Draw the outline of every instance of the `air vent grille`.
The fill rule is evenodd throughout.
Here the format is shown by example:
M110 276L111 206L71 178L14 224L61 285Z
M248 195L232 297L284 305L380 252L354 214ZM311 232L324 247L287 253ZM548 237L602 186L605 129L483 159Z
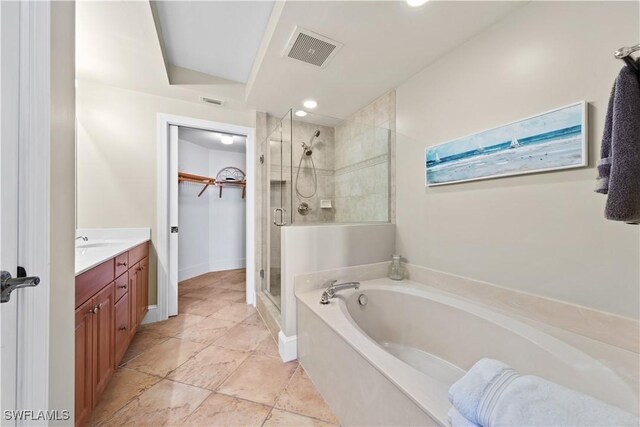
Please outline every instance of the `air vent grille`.
M297 27L288 44L285 53L287 57L308 63L320 67L324 68L337 52L341 48L342 44L328 38L304 29Z
M202 98L201 96L201 101L205 102L206 103L212 104L220 106L223 105L224 102L221 100L213 98L203 96Z

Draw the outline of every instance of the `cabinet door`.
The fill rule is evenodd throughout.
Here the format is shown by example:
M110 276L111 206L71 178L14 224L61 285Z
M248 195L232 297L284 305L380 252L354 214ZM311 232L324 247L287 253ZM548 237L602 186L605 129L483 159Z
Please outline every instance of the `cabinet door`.
M115 344L116 348L115 353L115 358L116 364L120 363L129 343L130 333L130 317L129 300L126 295L115 304Z
M137 272L138 276L138 280L137 284L138 288L137 308L137 324L139 325L142 321L148 309L148 258L144 258L138 265L139 267Z
M129 289L128 289L130 317L129 322L129 334L131 339L135 333L137 325L137 311L138 289L138 276L137 272L138 266L136 263L129 271Z
M93 358L95 365L95 370L96 376L94 380L94 402L102 394L115 370L115 288L113 282L102 290L93 298L97 309L94 319L94 325L95 353Z
M88 417L91 412L93 403L92 383L93 373L93 316L94 301L91 299L81 306L75 311L75 417L76 425L82 425L84 420Z

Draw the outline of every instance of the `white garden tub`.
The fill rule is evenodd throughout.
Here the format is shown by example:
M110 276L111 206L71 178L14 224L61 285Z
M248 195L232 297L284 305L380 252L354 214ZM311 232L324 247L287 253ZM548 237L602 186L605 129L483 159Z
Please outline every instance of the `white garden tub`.
M319 304L323 288L298 294L298 357L309 375L342 423L346 425L446 425L450 405L447 398L448 388L482 357L491 357L505 362L521 372L535 374L600 399L638 415L637 367L636 354L587 339L587 348L593 347L598 359L575 347L526 323L448 294L434 291L423 285L409 281L394 282L386 278L363 282L359 290L343 290L327 305ZM366 305L359 305L360 295L367 297ZM624 366L615 366L621 361Z

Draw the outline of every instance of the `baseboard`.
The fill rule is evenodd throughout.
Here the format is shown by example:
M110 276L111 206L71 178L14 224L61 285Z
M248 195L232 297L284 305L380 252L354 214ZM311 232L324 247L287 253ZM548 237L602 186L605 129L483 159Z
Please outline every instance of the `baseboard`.
M166 319L160 319L160 313L157 305L151 305L148 307L148 311L141 323L144 324L153 323Z
M221 271L239 269L246 267L246 261L244 257L240 259L234 259L222 260L214 261L209 263L209 272Z
M179 270L178 275L178 281L180 282L209 272L210 271L209 267L209 263L203 263L198 265L187 267Z
M278 334L279 353L283 362L291 361L297 359L297 334L289 337L285 336L281 330Z

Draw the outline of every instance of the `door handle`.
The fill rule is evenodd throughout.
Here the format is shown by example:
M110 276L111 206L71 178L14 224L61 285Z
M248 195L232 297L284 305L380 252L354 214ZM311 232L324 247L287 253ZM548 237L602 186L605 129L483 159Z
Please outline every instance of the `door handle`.
M37 286L40 282L39 277L24 277L12 278L11 274L7 271L0 271L0 303L7 303L10 299L10 294L16 289L27 287L32 287Z

